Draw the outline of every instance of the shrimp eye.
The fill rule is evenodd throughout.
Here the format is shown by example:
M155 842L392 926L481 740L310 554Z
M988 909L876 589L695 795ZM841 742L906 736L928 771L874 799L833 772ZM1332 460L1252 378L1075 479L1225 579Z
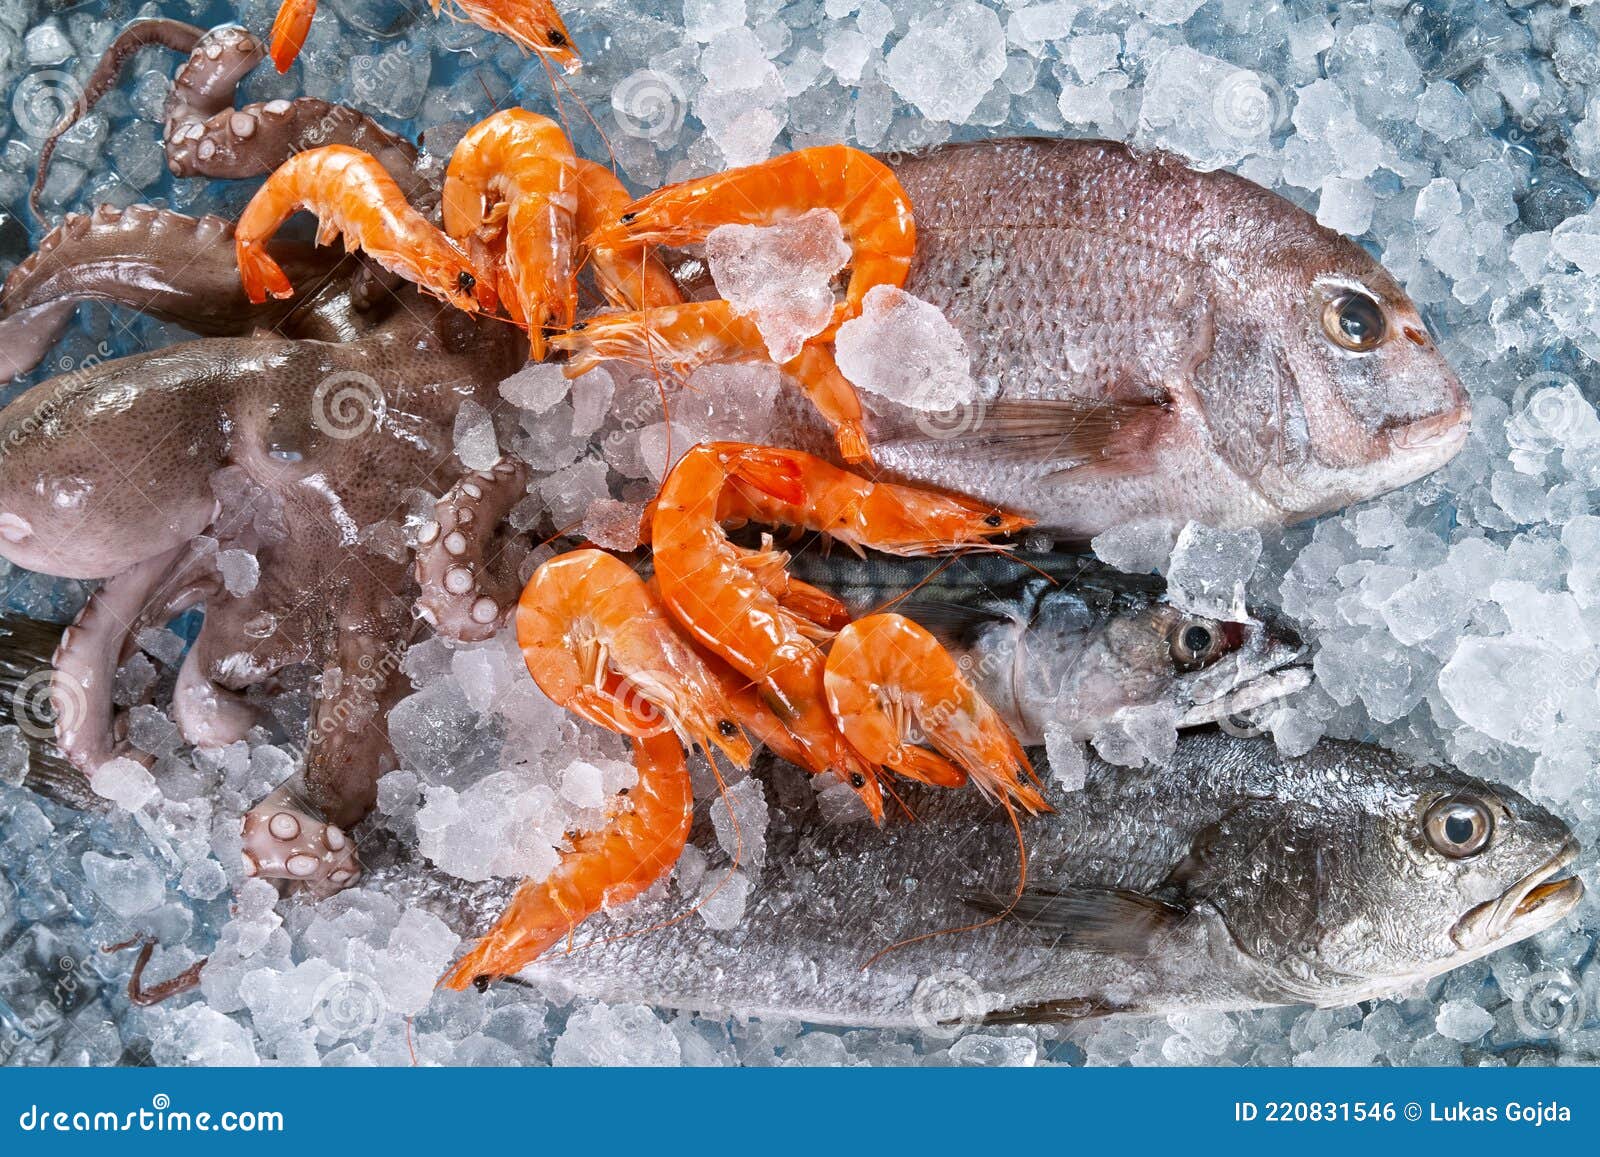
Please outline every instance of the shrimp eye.
M1374 299L1363 293L1349 291L1332 298L1323 309L1322 325L1330 339L1343 348L1355 352L1367 352L1381 344L1387 335L1387 325L1382 308Z
M623 213L619 220L623 224L628 224L634 221L638 214L634 212Z
M547 32L548 43L553 47L563 47L567 42L567 38L563 33L555 29L549 29Z
M1204 666L1220 653L1223 643L1223 634L1216 624L1206 620L1192 618L1183 620L1174 628L1169 637L1169 646L1174 661L1181 668L1192 669Z
M737 729L733 722L726 719L718 721L718 728L721 735L725 737L731 737L736 733Z
M1493 834L1494 824L1492 813L1484 803L1472 797L1452 796L1441 799L1430 807L1424 818L1424 833L1431 846L1445 856L1458 859L1476 855L1486 848Z
M476 279L473 274L464 270L459 272L458 277L458 288L463 292L469 292L475 288L476 283Z
M1003 519L998 513L993 513L985 517L984 521L987 526L994 527L998 527L1002 525Z
M860 772L851 773L850 779L850 783L852 787L859 790L865 786L866 782L865 778Z

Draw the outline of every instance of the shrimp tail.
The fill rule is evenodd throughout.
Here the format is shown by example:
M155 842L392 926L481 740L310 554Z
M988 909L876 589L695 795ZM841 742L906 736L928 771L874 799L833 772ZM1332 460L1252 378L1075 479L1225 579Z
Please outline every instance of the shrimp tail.
M525 882L490 932L440 981L440 986L460 991L481 980L514 974L571 933L584 919L606 906L632 900L671 870L686 844L693 817L692 787L681 748L673 735L634 741L639 780L624 798L626 810L613 815L601 831L577 837L549 878L541 883Z
M280 74L287 72L301 51L308 36L316 9L316 0L284 0L273 23L270 35L270 55L276 69Z
M929 785L960 789L968 783L968 774L941 754L920 747L906 746L900 751L892 764L893 769L907 777Z
M265 245L237 241L236 254L243 286L250 301L254 303L263 303L268 295L281 299L291 297L295 292L286 274L267 252Z

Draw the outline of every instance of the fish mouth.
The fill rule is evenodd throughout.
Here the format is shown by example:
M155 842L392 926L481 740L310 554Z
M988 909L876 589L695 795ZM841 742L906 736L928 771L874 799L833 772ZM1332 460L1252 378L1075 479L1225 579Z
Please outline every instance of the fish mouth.
M1573 910L1585 893L1584 883L1575 875L1557 877L1577 859L1580 849L1577 840L1570 835L1561 848L1541 866L1516 882L1499 897L1476 906L1458 921L1452 930L1452 938L1461 949L1478 950L1504 940L1522 939L1554 924Z
M1245 714L1306 688L1313 680L1309 647L1290 629L1265 618L1265 613L1251 609L1261 624L1254 629L1255 638L1224 661L1189 678L1180 684L1190 704L1179 717L1178 728L1198 727Z
M1453 409L1434 416L1412 422L1391 431L1390 442L1397 449L1407 451L1433 451L1453 456L1466 442L1471 425L1471 405L1463 402Z
M1181 728L1196 727L1241 715L1304 689L1313 682L1313 672L1310 664L1297 662L1274 669L1226 690L1211 700L1196 703L1180 716L1177 726Z

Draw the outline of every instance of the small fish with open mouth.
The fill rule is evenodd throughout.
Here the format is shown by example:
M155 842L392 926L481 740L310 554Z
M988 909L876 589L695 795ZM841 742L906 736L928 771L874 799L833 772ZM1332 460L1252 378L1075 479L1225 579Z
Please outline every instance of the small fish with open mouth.
M738 928L715 932L695 918L664 925L691 902L676 891L628 910L618 924L534 964L521 975L558 998L582 996L714 1013L836 1024L934 1029L952 1022L1047 1022L1108 1014L1243 1009L1281 1005L1343 1006L1401 991L1553 926L1577 906L1585 886L1571 871L1579 849L1566 823L1515 792L1449 770L1416 769L1377 748L1327 741L1302 758L1282 758L1268 740L1244 740L1213 732L1185 737L1170 766L1128 770L1093 759L1083 789L1051 796L1057 811L1027 821L1028 886L1011 907L1018 855L1010 825L969 793L914 793L918 821L884 831L827 822L817 814L770 834L762 877ZM995 922L881 951L890 945L986 918Z
M1123 709L1165 706L1179 728L1190 728L1240 715L1306 687L1312 679L1306 648L1296 633L1267 610L1251 607L1244 621L1228 622L1188 613L1169 602L1162 577L1121 573L1089 557L1066 554L974 555L951 560L827 557L801 553L790 561L790 573L836 594L856 616L886 606L928 628L955 654L965 675L1026 745L1042 744L1047 724L1054 723L1073 739L1090 740Z

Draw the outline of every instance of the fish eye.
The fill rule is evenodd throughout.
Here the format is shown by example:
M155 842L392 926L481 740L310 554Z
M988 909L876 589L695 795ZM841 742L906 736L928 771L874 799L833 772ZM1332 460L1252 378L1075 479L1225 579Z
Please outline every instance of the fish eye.
M1364 293L1353 291L1346 291L1332 298L1323 309L1322 325L1329 338L1342 348L1355 352L1368 352L1382 343L1387 335L1387 326L1382 307L1371 297Z
M1181 668L1190 669L1202 666L1217 656L1222 645L1222 633L1216 624L1205 619L1189 618L1179 622L1169 635L1169 647L1174 660Z
M1430 807L1424 818L1424 832L1432 847L1447 857L1459 859L1476 855L1487 847L1493 833L1494 825L1492 813L1483 803L1470 797L1450 796L1440 800Z

